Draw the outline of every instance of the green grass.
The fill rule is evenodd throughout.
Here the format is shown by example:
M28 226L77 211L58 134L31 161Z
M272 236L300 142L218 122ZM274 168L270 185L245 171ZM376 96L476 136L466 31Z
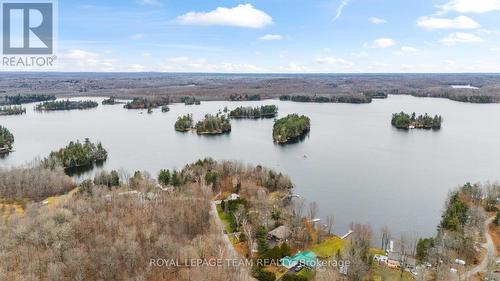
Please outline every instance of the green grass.
M400 281L400 271L391 269L375 264L372 266L372 270L371 279L375 281L379 281L383 280L388 281ZM403 277L403 281L414 281L414 280L409 272L404 272Z
M223 222L226 233L231 233L233 232L231 227L229 219L222 209L221 208L220 204L219 204L217 205L216 206L218 215L222 222Z
M313 276L313 272L310 269L304 268L296 274L299 276L304 277L308 279L309 280L311 280Z
M324 259L329 258L335 255L340 249L341 252L343 248L346 244L346 241L341 239L338 237L332 237L318 244L312 246L311 249L317 256Z

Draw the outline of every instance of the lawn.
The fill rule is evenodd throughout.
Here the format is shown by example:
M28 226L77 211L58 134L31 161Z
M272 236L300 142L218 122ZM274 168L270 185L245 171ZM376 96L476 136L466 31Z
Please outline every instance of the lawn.
M374 264L372 268L371 280L378 281L383 281L381 280L390 281L400 281L400 271L387 268L383 266L380 266L376 264ZM409 272L404 272L403 277L403 281L414 281L414 280Z
M324 259L329 258L335 255L339 250L341 251L345 245L346 241L341 239L338 237L332 237L318 244L312 246L311 249L317 256Z
M217 205L216 206L218 215L222 222L223 222L226 233L231 233L233 232L231 227L229 219L222 209L221 208L220 204L219 204Z

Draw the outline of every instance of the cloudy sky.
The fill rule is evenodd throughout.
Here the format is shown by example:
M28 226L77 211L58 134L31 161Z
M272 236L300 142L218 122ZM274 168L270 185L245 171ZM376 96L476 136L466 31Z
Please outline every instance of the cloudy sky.
M58 70L71 71L157 71L180 72L283 72L290 73L313 72L318 73L385 72L500 72L500 0L279 0L234 1L230 0L136 0L83 1L59 0Z

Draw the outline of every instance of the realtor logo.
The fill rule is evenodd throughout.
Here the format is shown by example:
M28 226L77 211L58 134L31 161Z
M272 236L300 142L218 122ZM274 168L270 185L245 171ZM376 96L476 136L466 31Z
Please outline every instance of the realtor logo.
M3 55L49 55L53 54L54 38L54 7L52 2L23 3L17 2L2 2L2 21Z

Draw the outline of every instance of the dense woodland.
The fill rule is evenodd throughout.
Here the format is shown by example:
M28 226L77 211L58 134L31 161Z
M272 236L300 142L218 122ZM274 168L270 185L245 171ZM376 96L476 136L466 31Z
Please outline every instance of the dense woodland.
M200 100L195 97L191 96L187 96L189 97L182 97L180 101L186 105L199 105L201 104Z
M0 116L5 115L3 116L10 115L21 115L26 113L26 109L20 106L0 106Z
M169 104L169 98L167 97L136 97L131 101L125 104L123 108L130 109L150 109L155 108Z
M255 107L244 107L242 106L237 108L233 110L229 113L229 117L234 118L250 118L254 119L261 118L271 118L276 116L278 112L278 108L274 105L263 105L265 106Z
M39 111L48 111L69 110L73 110L78 109L78 110L94 108L98 106L97 102L91 100L79 101L62 100L60 101L49 101L41 103L36 105L35 109Z
M13 135L7 128L0 125L0 151L4 152L5 151L9 151L12 149L14 141L14 137Z
M279 143L284 143L296 140L305 134L310 131L310 119L304 115L300 116L296 114L292 114L280 119L279 119L274 123L273 130L273 138L274 142Z
M433 129L437 130L441 128L442 121L442 117L440 115L436 115L433 117L427 114L415 116L417 115L413 112L411 115L404 112L399 113L394 113L392 117L391 124L397 128L402 129L409 129L413 128L420 129Z
M358 104L369 103L372 101L372 97L368 95L356 95L342 96L344 95L338 96L319 96L313 95L315 96L297 95L282 95L278 98L282 101L306 102L323 103L351 103Z
M24 95L16 94L18 95L10 96L6 96L0 97L0 105L19 105L27 103L40 102L54 100L57 98L53 95L33 94L22 94Z
M83 143L79 141L74 142L70 142L67 146L56 151L51 152L48 158L44 159L45 166L51 167L60 166L64 168L68 168L81 167L92 165L97 162L104 162L107 158L107 152L99 141L97 144L92 143L87 137Z
M230 120L225 115L221 114L213 115L207 114L204 118L196 123L195 127L197 134L220 134L229 133L231 130L231 125Z
M186 132L190 130L193 126L193 119L191 114L187 114L189 115L186 115L178 117L178 118L174 125L175 130L181 132Z

